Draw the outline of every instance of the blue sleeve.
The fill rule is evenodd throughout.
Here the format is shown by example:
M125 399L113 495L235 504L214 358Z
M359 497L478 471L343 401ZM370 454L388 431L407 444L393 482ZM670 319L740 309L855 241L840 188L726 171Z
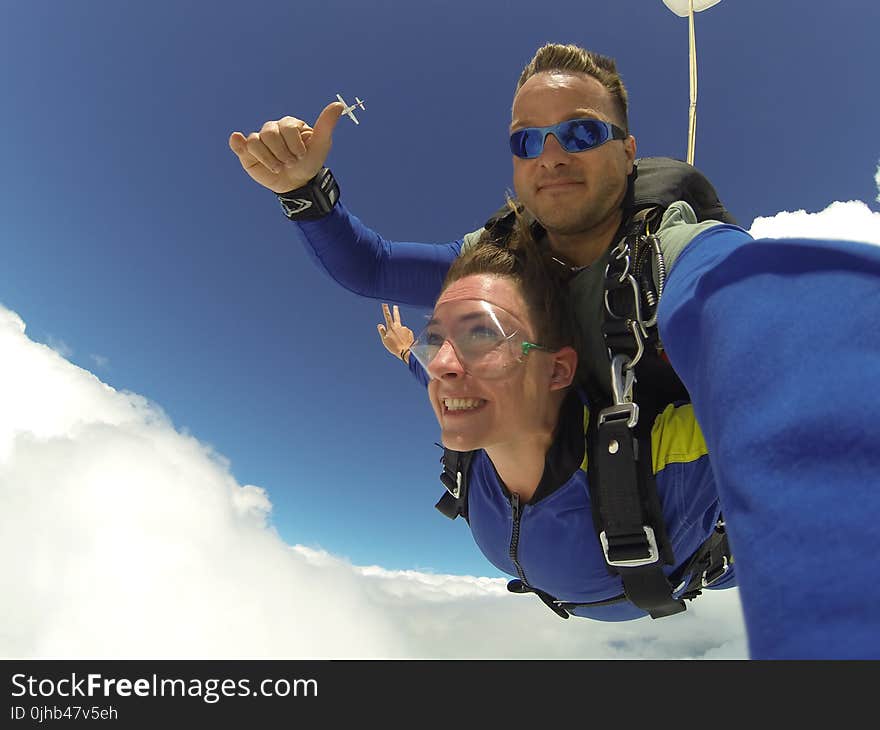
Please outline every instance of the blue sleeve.
M449 267L461 251L461 240L438 244L387 241L366 226L339 202L327 216L313 221L300 221L295 224L306 251L319 268L339 285L358 295L386 302L431 308L439 295L442 282Z
M726 224L697 235L672 268L660 305L659 327L669 358L692 396L695 412L705 436L734 555L751 656L758 659L837 658L880 658L880 587L876 559L880 505L880 325L880 247L862 243L803 239L752 240L745 231Z
M425 370L421 365L416 358L411 355L410 354L408 366L411 373L423 386L427 387L430 380L430 378Z

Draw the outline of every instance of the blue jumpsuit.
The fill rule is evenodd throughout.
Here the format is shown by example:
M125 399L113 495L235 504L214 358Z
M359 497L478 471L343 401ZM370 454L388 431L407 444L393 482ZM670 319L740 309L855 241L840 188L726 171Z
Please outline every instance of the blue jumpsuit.
M577 392L570 392L561 410L558 434L547 455L544 473L533 498L524 504L508 492L485 451L477 451L468 473L468 522L476 545L496 568L567 603L592 603L623 595L623 586L619 576L609 574L594 526L586 467L584 429L586 414ZM663 567L666 576L681 568L713 532L721 511L704 439L694 417L692 405L670 406L656 418L652 432L653 469L667 533L675 555L675 564ZM621 621L644 617L647 613L626 600L608 605L577 607L572 614L604 621ZM736 586L733 567L710 587L714 590ZM410 370L424 385L428 381L424 371L415 358L410 357Z

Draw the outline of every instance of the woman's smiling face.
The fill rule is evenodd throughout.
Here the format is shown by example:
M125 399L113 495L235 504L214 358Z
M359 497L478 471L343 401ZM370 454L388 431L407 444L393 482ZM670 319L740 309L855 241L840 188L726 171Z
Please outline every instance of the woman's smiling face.
M479 375L469 371L450 342L445 340L426 368L431 378L428 388L429 398L441 428L442 442L446 448L465 451L521 441L548 432L548 413L554 412L550 403L553 386L554 361L551 353L533 350L496 372ZM439 297L431 320L439 333L460 330L462 318L473 321L478 327L487 309L483 303L499 308L505 320L516 328L516 333L509 344L519 349L523 341L540 344L540 335L534 329L530 314L516 282L510 278L486 274L476 274L454 281Z

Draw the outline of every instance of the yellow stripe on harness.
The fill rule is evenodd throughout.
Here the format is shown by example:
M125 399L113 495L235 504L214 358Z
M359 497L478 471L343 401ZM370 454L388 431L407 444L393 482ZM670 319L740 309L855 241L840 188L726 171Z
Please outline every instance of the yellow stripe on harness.
M652 427L651 438L653 474L657 474L670 463L686 463L695 461L708 453L704 437L694 414L692 404L677 406L670 403L656 419ZM589 409L584 405L584 432L586 433L589 422ZM586 450L580 468L586 472L588 465L588 457Z
M670 403L656 419L652 428L651 438L653 471L656 474L671 463L686 463L695 461L708 453L706 442L695 416L691 403L676 407Z

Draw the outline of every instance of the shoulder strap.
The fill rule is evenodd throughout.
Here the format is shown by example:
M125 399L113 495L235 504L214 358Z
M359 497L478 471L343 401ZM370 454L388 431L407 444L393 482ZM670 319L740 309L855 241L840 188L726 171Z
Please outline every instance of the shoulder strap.
M655 206L641 209L627 222L618 245L612 250L605 275L605 298L603 331L610 358L612 401L603 408L591 407L587 438L589 478L595 528L609 571L620 576L628 599L657 619L686 610L683 600L673 598L673 588L662 569L663 565L674 565L674 555L667 536L652 466L650 429L663 403L652 402L647 409L633 399L638 363L658 357L657 345L656 312L663 286L663 260L659 245L647 232L663 211ZM662 275L656 277L658 264Z
M443 468L440 479L446 489L435 507L448 518L455 519L460 515L467 521L468 517L467 508L468 471L476 451L460 452L445 448L441 461Z
M592 408L587 436L589 485L595 528L609 571L620 575L627 599L657 619L686 610L684 601L672 598L673 588L661 567L675 562L667 536L652 468L650 429L639 425L637 407L630 402L631 409L613 406L600 410Z

